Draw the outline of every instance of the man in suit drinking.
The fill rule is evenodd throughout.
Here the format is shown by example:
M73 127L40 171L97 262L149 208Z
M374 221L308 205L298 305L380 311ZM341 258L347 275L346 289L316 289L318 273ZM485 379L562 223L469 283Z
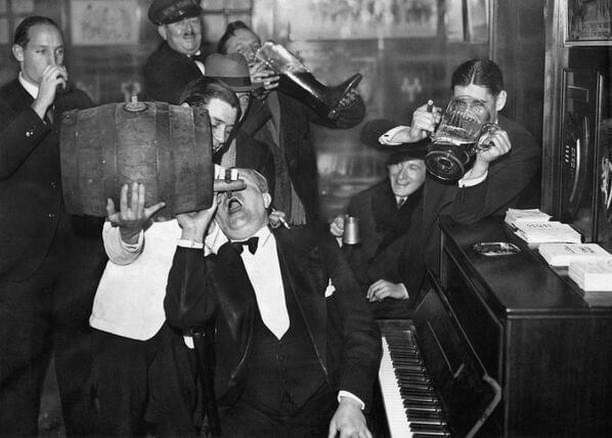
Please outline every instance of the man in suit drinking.
M36 435L42 382L53 351L55 360L67 435L83 436L88 430L88 377L90 357L87 320L98 278L104 266L105 258L100 234L102 222L68 215L63 204L60 173L59 140L60 117L63 111L94 106L83 92L73 88L68 81L68 72L63 63L64 49L62 34L56 23L47 17L33 16L24 19L16 29L12 52L20 68L19 77L0 88L0 436Z
M216 358L214 380L223 437L314 436L371 437L362 411L369 410L381 353L380 335L360 293L358 285L331 236L318 235L312 230L301 227L269 229L266 209L271 201L265 178L254 170L239 168L239 176L247 183L244 191L220 193L210 209L178 216L182 231L169 276L165 304L167 321L173 327L186 332L212 326L215 332L214 351ZM174 347L172 357L178 357L187 350L181 339ZM171 391L162 392L167 405L177 406L176 402L168 402ZM178 366L176 374L185 381L185 368ZM174 393L187 394L184 388Z

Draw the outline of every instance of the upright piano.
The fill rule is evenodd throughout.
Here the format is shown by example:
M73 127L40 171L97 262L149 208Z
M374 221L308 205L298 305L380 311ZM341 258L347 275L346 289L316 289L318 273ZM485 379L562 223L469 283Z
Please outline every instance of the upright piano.
M380 320L383 339L383 357L379 377L390 433L393 438L456 437L612 437L612 294L585 294L560 270L549 267L536 251L526 247L500 219L491 218L472 225L459 225L446 218L441 218L442 238L440 276L429 275L424 295L411 320ZM488 256L477 253L472 246L481 242L513 242L522 249L519 254Z

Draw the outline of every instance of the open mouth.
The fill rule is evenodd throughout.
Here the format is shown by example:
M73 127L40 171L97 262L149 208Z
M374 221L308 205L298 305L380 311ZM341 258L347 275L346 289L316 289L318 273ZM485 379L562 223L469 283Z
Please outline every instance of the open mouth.
M242 208L242 203L238 198L234 197L231 197L227 202L227 209L230 214L234 213L238 211Z

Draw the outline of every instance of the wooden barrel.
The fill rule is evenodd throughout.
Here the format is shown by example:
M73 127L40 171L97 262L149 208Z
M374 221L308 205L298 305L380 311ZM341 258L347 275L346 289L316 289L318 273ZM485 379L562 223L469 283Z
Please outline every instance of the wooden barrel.
M135 102L131 103L111 103L92 108L65 112L62 117L60 140L60 150L63 192L67 211L72 214L100 216L106 216L106 199L113 198L117 209L121 186L126 183L139 182L144 183L146 188L146 207L162 200L167 204L160 212L160 217L169 218L181 213L211 207L213 192L213 170L210 123L207 111L195 111L191 108L159 102Z

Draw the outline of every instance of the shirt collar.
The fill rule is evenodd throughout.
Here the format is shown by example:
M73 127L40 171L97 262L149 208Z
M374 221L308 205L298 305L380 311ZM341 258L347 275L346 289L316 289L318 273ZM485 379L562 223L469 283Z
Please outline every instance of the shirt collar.
M26 80L23 75L20 71L18 78L19 82L26 91L35 99L37 98L39 90L39 87Z
M230 241L223 233L218 225L214 221L211 225L211 229L205 240L205 255L211 254L217 254L220 247L227 242ZM262 248L268 245L271 240L272 234L270 230L266 224L250 237L259 237L259 243L258 248ZM241 241L247 239L239 239Z

